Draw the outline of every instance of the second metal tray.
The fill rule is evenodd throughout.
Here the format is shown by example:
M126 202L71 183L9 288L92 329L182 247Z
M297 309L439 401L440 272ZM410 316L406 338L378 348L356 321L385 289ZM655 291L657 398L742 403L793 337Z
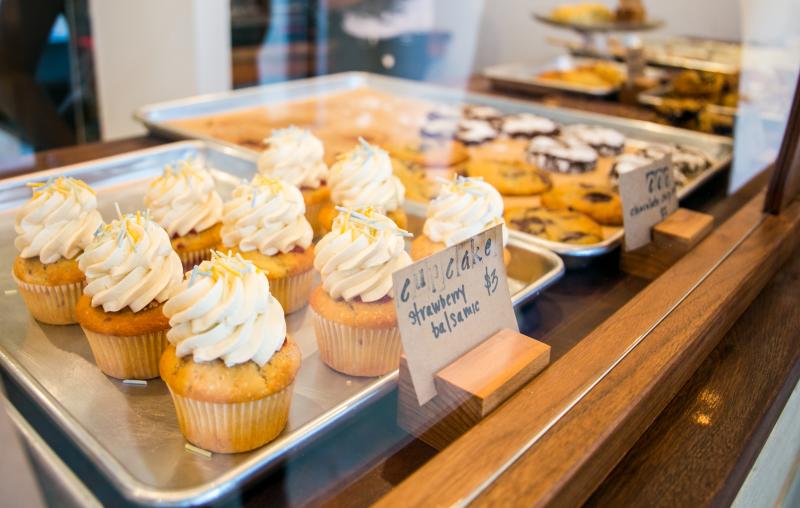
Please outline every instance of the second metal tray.
M17 178L0 181L0 282L4 333L0 337L0 365L44 411L124 497L133 502L150 505L178 505L211 503L265 473L290 451L308 443L349 414L391 390L396 385L397 372L376 378L347 377L326 367L319 358L310 312L304 309L287 317L288 332L296 339L303 353L303 363L296 379L288 427L274 442L251 452L231 455L214 454L209 458L186 451L169 394L161 379L152 380L145 386L131 386L107 377L96 367L86 339L78 326L48 326L31 319L12 279L11 266L16 253L13 246L15 209L31 196L26 183L61 175L80 177L96 189L104 218L112 218L115 201L125 211L140 209L148 180L159 174L165 164L192 157L213 170L219 191L225 198L240 179L252 177L256 164L239 151L208 142L179 142ZM559 278L565 269L559 257L548 251L511 241L512 261L509 273L513 304L519 305Z
M690 131L648 122L544 105L537 103L463 91L458 89L403 79L358 72L348 72L195 97L145 106L133 115L153 132L175 138L198 137L211 140L215 139L174 125L178 121L193 118L227 114L231 112L283 104L292 101L315 98L324 95L364 88L392 95L440 104L457 105L465 103L490 105L505 113L527 112L544 116L562 124L585 123L614 128L622 132L630 139L639 142L672 142L702 150L712 159L713 165L681 190L679 197L689 195L714 174L728 167L732 157L732 143L730 138ZM620 243L622 236L621 228L618 233L610 236L602 243L586 246L549 242L531 235L516 233L513 237L530 245L551 249L565 257L574 257L579 265L589 258L610 252ZM230 143L223 143L255 160L256 151Z

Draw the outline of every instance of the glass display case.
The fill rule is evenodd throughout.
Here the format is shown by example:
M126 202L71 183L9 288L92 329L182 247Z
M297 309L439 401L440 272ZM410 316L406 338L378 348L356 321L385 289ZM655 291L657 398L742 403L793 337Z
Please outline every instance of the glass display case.
M48 15L17 1L0 2L0 137L0 193L5 333L0 340L0 369L12 420L28 450L44 504L109 505L579 505L732 504L762 488L764 504L793 504L798 447L769 445L768 434L795 443L791 414L798 374L797 254L800 116L800 34L784 1L729 3L581 2L434 2L426 0L233 1L210 4L191 0L114 5L91 1L48 4ZM746 477L754 462L769 455L771 485Z

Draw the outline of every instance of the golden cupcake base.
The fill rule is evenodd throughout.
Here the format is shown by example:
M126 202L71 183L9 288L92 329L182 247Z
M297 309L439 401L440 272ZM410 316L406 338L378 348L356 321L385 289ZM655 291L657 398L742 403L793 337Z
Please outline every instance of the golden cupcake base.
M205 402L178 395L170 387L170 392L175 406L180 429L187 441L200 448L219 453L235 453L249 451L260 447L276 438L285 427L288 420L293 387L292 383L285 388L265 398L245 402L225 403Z
M106 375L119 379L150 379L159 377L159 362L161 355L168 344L165 330L140 335L126 336L119 336L104 334L92 331L82 327L88 341L97 365Z
M18 286L19 293L31 314L36 320L46 324L57 325L65 325L77 323L75 308L76 304L82 293L84 282L78 282L53 286L27 283L20 280L12 274L14 279Z
M346 325L324 318L312 309L315 331L320 357L325 364L337 371L354 376L379 376L393 371L398 368L402 347L398 326L383 328L361 328Z

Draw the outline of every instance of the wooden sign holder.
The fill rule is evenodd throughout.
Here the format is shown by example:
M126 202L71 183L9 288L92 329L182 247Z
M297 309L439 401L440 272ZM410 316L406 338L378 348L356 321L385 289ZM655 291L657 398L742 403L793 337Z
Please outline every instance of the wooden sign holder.
M413 385L405 355L401 359L399 371L398 422L400 427L437 449L441 450L468 430L491 412L548 365L550 358L550 346L508 329L503 329L438 372L435 377L436 397L420 407Z
M643 247L630 251L622 251L620 261L620 269L629 274L649 279L655 279L665 271L709 234L713 227L714 219L710 215L682 208L678 208L662 222L654 226L652 232L652 241Z

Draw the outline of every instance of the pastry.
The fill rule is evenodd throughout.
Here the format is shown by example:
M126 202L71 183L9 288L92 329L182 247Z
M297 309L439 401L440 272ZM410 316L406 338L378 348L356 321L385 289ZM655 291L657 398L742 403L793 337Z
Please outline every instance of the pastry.
M181 432L189 442L203 449L223 453L243 452L257 448L277 437L286 425L291 403L293 383L301 363L301 353L297 345L287 334L285 319L280 304L271 294L267 277L251 263L237 256L229 256L214 252L211 260L205 261L188 273L174 294L164 306L163 312L169 319L168 345L160 360L159 371L172 396Z
M169 324L162 312L162 305L178 286L183 276L182 264L179 257L172 248L169 236L163 228L142 213L123 215L98 230L95 237L78 258L79 267L86 274L87 284L76 308L76 317L86 336L98 367L107 375L120 379L146 379L158 377L158 360L166 345L166 334Z
M497 109L491 106L481 105L464 105L462 109L462 117L469 120L476 120L488 122L497 128L502 121L503 117L503 113Z
M437 197L428 204L422 235L414 239L411 246L411 257L416 261L448 247L459 243L497 224L503 224L503 199L496 189L482 179L457 177L453 180L442 185ZM504 247L508 242L507 229L503 226L503 239ZM510 252L504 248L504 259L507 264L510 259Z
M466 119L459 122L456 137L459 141L466 145L479 145L495 139L498 135L496 128L489 121L477 119Z
M618 22L629 23L641 23L645 21L646 16L646 12L641 0L620 0L619 4L615 12L615 17Z
M572 137L559 137L539 136L532 139L527 148L529 160L544 170L559 173L575 174L593 171L596 167L598 155L594 148Z
M332 230L317 245L314 264L321 276L322 284L312 292L310 300L319 352L323 362L335 370L354 376L377 376L396 370L402 349L395 308L392 296L392 273L410 264L411 260L404 249L404 233L389 219L370 208L341 212L334 221Z
M397 177L393 175L391 159L386 151L361 139L355 148L339 157L336 163L330 168L329 185L331 192L331 203L326 204L320 212L319 221L324 231L329 231L337 213L334 206L338 205L350 208L361 207L374 207L386 213L399 227L404 228L407 224L407 218L402 209L405 192L404 186Z
M622 225L622 208L620 198L611 188L587 183L571 183L560 185L541 195L542 206L554 210L573 210L584 213L600 224L616 226Z
M603 238L602 229L600 225L585 214L569 210L551 210L540 207L518 207L506 210L504 217L509 228L539 237L550 241L573 244L592 244L601 242Z
M85 279L76 259L91 241L94 233L103 222L97 208L95 192L79 179L60 177L44 183L33 184L33 197L21 207L15 218L15 231L17 235L13 244L20 251L14 262L12 274L18 286L20 294L34 318L41 322L49 324L72 324L76 322L75 306L81 294Z
M405 198L410 201L426 203L436 195L437 183L426 175L426 171L421 167L417 165L411 165L392 156L392 164L393 174L398 178L405 188Z
M442 141L423 140L419 141L391 145L387 147L388 152L393 156L411 165L427 168L449 168L463 164L468 159L468 155L462 144L456 141Z
M219 233L222 210L222 199L216 191L214 180L209 172L187 161L182 161L176 169L169 165L165 167L163 173L149 184L144 199L144 206L150 210L150 217L167 231L174 249L181 259L185 270L189 270L195 265L210 257L210 252L220 241Z
M526 113L508 116L504 118L501 131L508 136L529 139L541 135L556 135L559 130L559 125L549 119L537 115Z
M653 160L658 160L671 153L672 158L672 165L677 176L678 172L688 178L694 177L706 170L711 166L711 160L705 153L699 150L681 145L675 144L658 144L654 143L646 146L636 153Z
M617 88L624 82L625 76L618 66L605 62L597 62L584 65L580 65L564 70L555 69L542 72L536 78L540 80L554 81L586 87L599 88L606 89L610 87Z
M267 148L260 154L257 165L260 174L284 181L300 189L305 203L306 217L311 225L316 236L320 236L323 232L318 223L319 211L330 200L330 191L326 184L328 176L328 168L324 160L324 148L321 141L308 130L295 127L289 127L284 129L276 129L264 142Z
M614 18L614 14L605 5L598 3L587 2L582 3L563 5L556 8L551 11L551 18L556 21L569 24L586 25L601 25L611 22Z
M231 200L225 204L221 230L222 250L229 250L252 262L267 273L272 294L288 314L305 306L311 287L313 275L313 230L305 215L305 207L302 194L297 188L287 182L256 174L251 182L243 182L233 192Z
M480 177L504 195L515 196L535 195L547 191L552 185L550 178L534 166L524 161L501 160L473 158L468 163L466 167L467 177Z
M625 136L618 131L610 128L583 124L574 124L564 127L562 130L564 137L573 137L595 149L602 156L611 156L621 153L625 144Z

